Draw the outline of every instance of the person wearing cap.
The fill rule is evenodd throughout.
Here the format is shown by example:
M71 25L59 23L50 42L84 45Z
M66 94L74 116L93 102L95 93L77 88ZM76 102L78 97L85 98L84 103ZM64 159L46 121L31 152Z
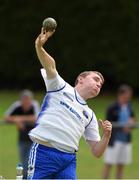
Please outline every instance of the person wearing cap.
M116 167L116 179L120 179L123 178L123 174L124 166L130 163L131 163L132 157L132 147L131 143L132 139L131 134L133 128L132 128L135 124L135 115L133 111L132 106L130 102L132 97L133 91L131 87L129 85L123 84L118 89L117 96L117 100L108 107L106 114L106 118L113 123L113 128L110 140L107 148L104 154L104 163L105 163L103 175L103 179L107 179L110 178L110 172L113 165L117 166Z
M23 178L26 179L27 177L27 172L28 158L29 152L32 142L29 137L28 134L29 131L33 128L34 128L35 123L39 110L39 103L35 100L33 98L33 93L29 90L23 90L20 94L20 99L12 104L5 113L5 114L4 118L6 122L11 123L15 123L16 126L18 130L18 147L19 151L20 161L22 164L24 169L23 172Z

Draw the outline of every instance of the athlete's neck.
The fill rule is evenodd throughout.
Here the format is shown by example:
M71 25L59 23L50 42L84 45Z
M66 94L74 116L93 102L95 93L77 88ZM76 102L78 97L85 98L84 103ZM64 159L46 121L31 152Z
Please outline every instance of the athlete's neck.
M82 98L86 101L88 98L85 91L79 86L75 86L75 89Z

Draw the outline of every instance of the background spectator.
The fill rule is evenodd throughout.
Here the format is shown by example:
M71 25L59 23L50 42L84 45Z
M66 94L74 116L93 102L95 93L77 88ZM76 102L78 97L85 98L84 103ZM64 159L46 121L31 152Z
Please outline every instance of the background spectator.
M109 145L104 154L104 159L105 165L103 174L103 178L105 179L109 178L110 172L112 165L116 165L117 166L116 173L116 179L121 179L123 176L123 171L124 165L129 164L131 161L131 148L132 150L131 143L131 134L132 128L128 126L134 126L135 122L134 114L131 106L130 101L132 97L132 92L133 92L131 87L127 85L121 85L118 90L117 100L113 104L108 107L106 115L106 119L107 119L113 123L113 127L112 134L110 140Z
M5 119L6 121L11 123L15 123L18 130L19 135L18 139L18 143L19 151L20 161L22 164L24 169L23 172L23 178L27 178L27 174L28 158L29 152L32 142L29 137L28 134L30 130L34 127L35 123L39 110L39 105L37 101L33 99L33 93L29 90L23 90L20 95L20 100L17 101L12 104L8 109L5 114Z

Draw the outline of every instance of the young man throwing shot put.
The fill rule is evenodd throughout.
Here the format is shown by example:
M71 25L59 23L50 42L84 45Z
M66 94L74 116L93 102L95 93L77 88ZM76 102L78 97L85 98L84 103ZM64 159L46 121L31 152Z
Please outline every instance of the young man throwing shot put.
M34 143L30 153L28 175L28 179L76 179L76 151L78 151L78 146L80 138L83 136L90 146L91 151L96 157L100 157L105 150L109 141L111 134L112 126L110 122L106 120L100 123L104 133L101 140L100 137L98 127L98 123L95 115L93 111L87 106L86 100L94 97L98 95L102 86L104 82L103 76L98 72L94 71L90 71L84 72L79 75L76 80L75 87L73 87L63 80L58 73L56 69L55 61L45 50L43 46L47 41L50 36L52 36L53 32L47 32L42 29L41 34L36 38L35 44L37 55L44 69L40 70L46 86L47 88L47 93L44 99L41 110L39 114L36 126L29 134Z

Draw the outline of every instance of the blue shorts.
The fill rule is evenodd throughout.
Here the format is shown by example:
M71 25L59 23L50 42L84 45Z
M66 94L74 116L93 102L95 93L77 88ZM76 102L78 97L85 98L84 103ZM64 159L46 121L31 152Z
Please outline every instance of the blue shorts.
M31 149L30 153L28 171L28 179L77 179L76 174L76 154L74 153L69 153L63 152L54 148L48 147L35 143L34 143Z

